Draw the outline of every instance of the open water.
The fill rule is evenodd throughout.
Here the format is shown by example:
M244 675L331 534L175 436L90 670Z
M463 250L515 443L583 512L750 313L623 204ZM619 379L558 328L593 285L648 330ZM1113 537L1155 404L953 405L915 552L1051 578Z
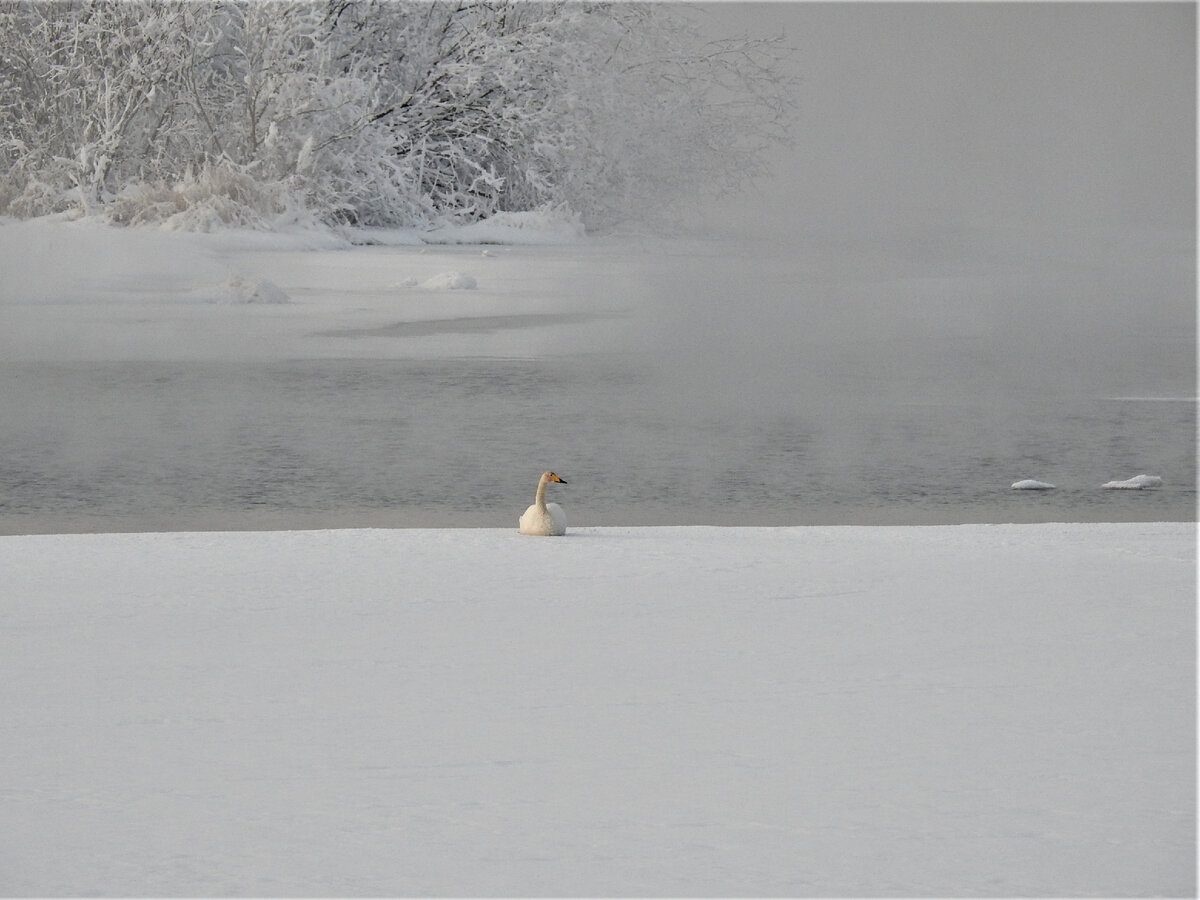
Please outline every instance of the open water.
M986 325L944 295L922 319L911 302L888 306L880 299L914 287L892 279L855 292L833 285L836 313L788 298L787 263L728 265L717 259L646 273L639 280L650 295L739 292L739 303L670 304L631 319L638 341L587 340L599 321L571 308L554 317L515 316L336 332L339 345L365 348L345 357L330 351L331 331L310 335L319 354L231 359L32 359L0 361L0 533L75 531L387 526L510 526L531 501L539 472L551 467L570 483L550 489L575 524L919 524L977 522L1193 520L1196 513L1196 425L1194 332L1158 328L1133 336L1070 325L1070 314L1045 315L1042 328L1020 331L1021 313ZM535 327L563 337L563 351L519 357L405 355L405 343L469 330L518 332ZM1101 491L1101 483L1143 473L1162 476L1161 490ZM1008 486L1025 477L1052 482L1055 492L1017 492Z

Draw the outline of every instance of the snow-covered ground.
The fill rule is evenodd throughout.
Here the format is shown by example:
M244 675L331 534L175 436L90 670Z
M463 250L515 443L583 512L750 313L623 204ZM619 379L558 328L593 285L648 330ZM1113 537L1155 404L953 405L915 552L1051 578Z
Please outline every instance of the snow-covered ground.
M457 472L440 465L447 443L427 450L432 496L473 497L504 527L0 536L0 895L710 895L905 896L1186 895L1195 893L1195 522L887 527L586 527L617 476L675 491L687 473L651 468L698 452L664 417L650 416L624 443L516 445L520 465L459 445ZM77 488L119 472L123 449L163 438L117 383L100 404L31 388L59 363L127 367L186 361L533 359L674 347L672 377L650 410L694 403L786 410L796 383L883 392L897 380L859 371L935 325L922 319L860 335L864 309L928 307L929 284L909 285L891 262L813 252L811 284L739 282L760 261L730 259L719 303L686 305L708 275L636 264L673 249L650 239L578 246L573 224L531 220L463 233L353 235L379 245L353 249L338 235L181 234L70 223L0 223L0 352L24 392L5 406L7 427L36 438L5 472L42 472L38 452L78 467ZM1125 411L1105 442L1075 441L1097 457L1050 453L1059 423L1021 433L1034 450L1009 458L999 440L947 471L1031 501L1096 495L1110 505L1194 495L1194 456ZM575 526L564 540L519 537L515 522L547 463L574 484L558 496ZM1112 389L1177 398L1178 354L1132 350L1122 337ZM950 282L938 335L972 342L988 332L975 287ZM1021 398L1023 367L1000 355L994 372L959 369ZM1168 476L1149 491L1100 491L1103 479L1145 470ZM859 348L816 383L790 360ZM776 291L804 295L797 321L773 319ZM644 524L654 513L610 499L610 521ZM904 455L881 503L908 496ZM262 511L276 528L313 524L284 508ZM618 460L611 475L594 459L586 478L583 450ZM916 363L923 388L953 381ZM762 473L749 473L737 496L757 497ZM101 505L86 529L115 529ZM973 362L1007 342L961 351ZM229 528L224 507L204 527ZM735 453L738 462L768 464L764 455ZM1035 372L1028 386L1064 386ZM802 478L815 468L801 441Z
M0 834L0 892L6 895L307 896L427 895L1172 896L1195 895L1195 525L1186 523L891 527L713 528L575 528L563 539L520 537L513 528L15 536L0 539Z

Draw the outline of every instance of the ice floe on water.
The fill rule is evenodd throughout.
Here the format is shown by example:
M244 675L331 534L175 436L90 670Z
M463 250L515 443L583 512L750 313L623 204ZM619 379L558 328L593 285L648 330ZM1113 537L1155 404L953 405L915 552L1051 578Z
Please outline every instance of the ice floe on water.
M1157 488L1163 486L1163 481L1161 477L1143 474L1141 474L1126 480L1115 480L1107 482L1101 486L1104 489L1128 489L1139 490L1149 488Z
M1101 485L1101 489L1118 489L1137 490L1163 487L1163 479L1157 476L1142 474L1126 480L1113 480ZM1032 479L1024 479L1011 484L1011 490L1043 491L1056 489L1056 485Z
M1011 488L1015 490L1032 490L1036 491L1057 489L1055 485L1033 479L1024 479L1011 484Z

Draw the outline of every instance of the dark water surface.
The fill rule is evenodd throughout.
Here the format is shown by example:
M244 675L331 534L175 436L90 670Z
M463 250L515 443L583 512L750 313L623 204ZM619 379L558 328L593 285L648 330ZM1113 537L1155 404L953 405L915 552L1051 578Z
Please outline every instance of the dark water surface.
M1035 278L1001 257L945 254L910 273L903 257L826 263L833 251L801 261L777 255L627 253L581 250L560 257L533 248L508 260L512 291L425 302L430 312L320 315L320 298L301 293L324 271L332 279L357 265L391 266L394 251L284 259L276 276L301 303L244 315L231 307L188 306L185 327L292 329L301 336L280 351L231 353L155 358L33 358L0 360L0 533L374 526L515 526L543 470L551 467L571 483L553 491L575 525L889 523L1194 520L1196 512L1195 300L1180 292L1176 315L1124 314L1128 297L1179 290L1191 276L1155 281L1160 267L1098 269L1091 262ZM1161 490L1101 491L1101 483L1144 473L1164 478ZM131 307L126 332L137 322L184 314L154 304ZM1056 484L1052 492L1012 492L1010 484L1027 477ZM552 272L534 309L525 286L540 272ZM539 352L502 352L533 333L544 335ZM84 313L110 323L122 311L88 307ZM394 257L397 267L425 257ZM473 342L456 357L455 341Z
M627 358L603 357L550 360L317 360L245 364L206 362L11 364L0 367L6 388L0 448L0 528L6 533L73 530L446 525L508 526L531 500L539 471L552 466L571 483L556 492L575 524L752 524L1188 520L1195 517L1194 401L1095 397L978 404L863 397L809 403L801 392L757 408L753 399L706 410L670 402L656 376ZM1099 490L1100 483L1144 472L1164 477L1163 489L1143 491ZM1011 492L1009 484L1024 477L1050 481L1059 491Z

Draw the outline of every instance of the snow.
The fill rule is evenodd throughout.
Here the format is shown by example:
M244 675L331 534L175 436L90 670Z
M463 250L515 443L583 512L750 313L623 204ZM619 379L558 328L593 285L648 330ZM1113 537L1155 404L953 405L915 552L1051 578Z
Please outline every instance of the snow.
M439 274L418 282L414 277L403 285L430 291L472 290L478 287L475 277L456 271Z
M1195 895L1195 527L1192 523L887 527L575 527L563 541L534 541L506 528L56 535L0 537L0 753L5 777L0 789L0 882L6 895L493 896L942 896Z
M64 216L25 221L0 219L0 357L7 359L187 359L308 356L313 334L394 326L399 315L415 321L477 318L482 312L514 315L561 311L562 262L531 270L530 257L572 253L567 237L575 226L567 219L531 214L538 227L519 228L520 216L507 215L491 232L496 241L511 235L514 243L486 259L478 246L427 243L416 230L303 230L272 232L230 229L211 233L189 233L149 227L110 227L94 219L64 220ZM571 285L581 310L598 314L622 300L593 285ZM258 311L258 316L209 315L213 306ZM354 356L362 342L346 342L334 352ZM531 347L514 345L506 355L529 356ZM512 340L526 341L529 329L513 330ZM449 297L464 297L451 308L444 301ZM427 351L438 356L444 349L438 344ZM439 241L454 230L444 227ZM380 352L377 341L367 351Z
M1055 485L1045 482L1032 479L1024 479L1011 484L1011 488L1015 490L1050 490L1057 489Z
M515 244L538 245L576 243L584 238L584 228L578 215L560 207L523 212L500 212L482 221L460 226L447 226L424 233L423 239L429 243L464 244Z
M1133 489L1138 490L1150 488L1157 488L1163 486L1163 481L1161 477L1142 474L1126 480L1117 480L1109 481L1101 486L1105 489Z
M568 209L557 207L521 212L499 212L483 220L463 225L445 224L431 229L379 228L364 228L346 227L338 232L355 244L388 246L455 245L557 246L578 244L587 238L580 216ZM494 255L484 248L479 255L486 256Z
M290 296L279 286L267 279L240 276L236 275L214 288L200 289L195 293L207 302L222 303L250 303L283 304L292 302Z

